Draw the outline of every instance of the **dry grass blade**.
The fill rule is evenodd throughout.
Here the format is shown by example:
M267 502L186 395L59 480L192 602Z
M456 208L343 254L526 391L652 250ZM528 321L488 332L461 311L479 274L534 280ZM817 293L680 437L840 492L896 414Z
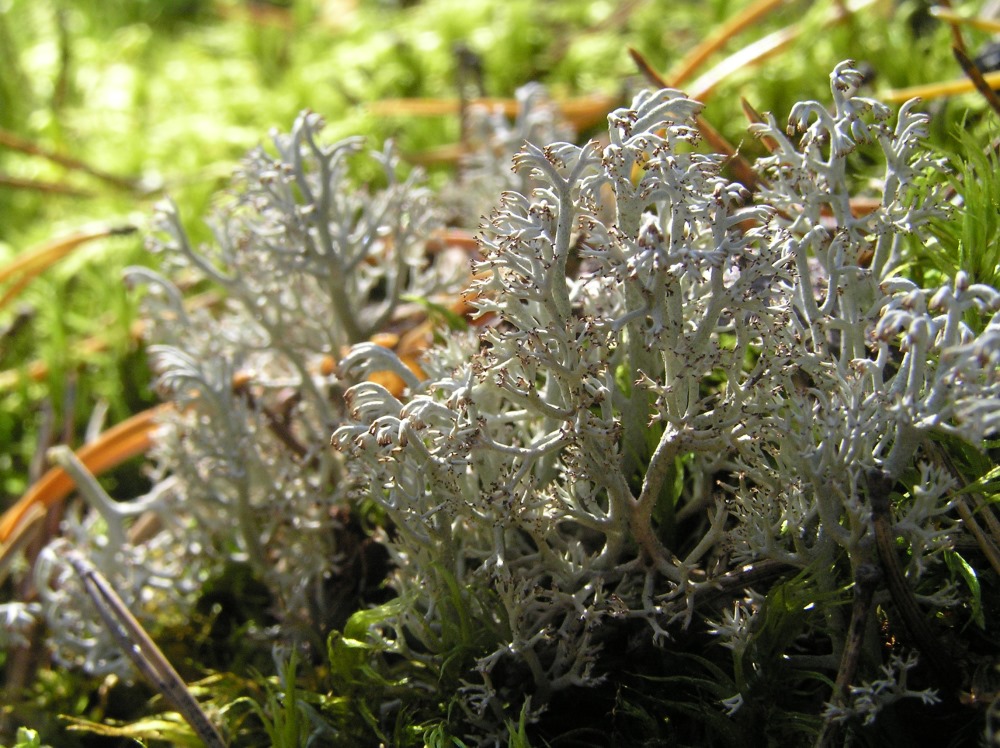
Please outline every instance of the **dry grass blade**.
M703 101L710 97L717 86L736 72L756 66L785 49L790 44L804 31L800 25L795 24L779 30L747 46L726 58L700 77L687 89L690 97ZM822 24L824 28L843 21L851 14L856 13L874 4L876 0L856 0L843 6L847 9L834 8Z
M965 25L978 30L985 31L989 33L1000 33L1000 22L990 19L974 17L965 17L955 13L952 9L941 6L932 6L929 11L932 16L937 18L954 26L961 25Z
M225 748L225 741L189 690L185 683L146 631L138 622L104 576L78 552L72 550L66 557L82 582L88 595L93 601L105 625L120 647L155 688L170 702L175 706L201 740L211 748Z
M896 104L915 98L927 100L973 92L976 85L968 78L950 80L899 89L890 90L879 94L879 99L887 103ZM1000 87L1000 71L985 74L981 76L986 85L990 87Z
M92 240L129 234L138 230L135 226L127 225L118 227L103 227L75 232L69 235L48 241L38 246L21 253L0 270L0 283L11 281L11 285L0 299L0 309L4 308L14 298L36 277L80 246Z
M116 467L127 460L145 453L152 444L152 436L158 425L158 420L172 405L161 405L139 413L105 432L96 440L84 446L76 452L77 457L91 473L98 475ZM0 543L6 543L31 516L33 506L41 506L47 508L64 499L75 489L75 483L62 468L52 468L22 496L20 500L0 517Z
M713 94L716 87L736 72L758 65L783 50L796 39L801 29L796 25L781 29L745 47L726 58L696 80L691 86L691 96L700 100L705 100Z
M629 54L643 75L654 85L660 88L670 88L672 87L668 81L656 71L639 51L629 46L628 50Z
M707 37L684 57L667 76L672 85L679 86L685 81L714 53L720 49L734 36L782 5L786 4L789 0L758 0L719 26Z
M296 20L291 8L269 3L252 2L236 4L218 3L213 4L213 9L224 19L228 21L237 21L261 28L274 28L286 32L294 32L296 25Z
M953 38L953 55L963 70L966 76L975 88L983 97L998 116L1000 116L1000 99L990 85L984 80L982 72L974 62L968 57L968 51L963 38L960 25L955 16L947 20L949 24ZM938 17L943 17L939 12Z
M407 162L418 166L429 167L456 164L469 152L469 148L460 143L452 143L446 145L414 152L406 152L404 156Z
M983 554L987 559L996 574L1000 575L1000 551L989 534L985 532L978 522L975 515L963 497L956 502L956 510L960 517L966 530L972 535ZM990 518L995 522L992 511L988 506L983 506L983 515Z

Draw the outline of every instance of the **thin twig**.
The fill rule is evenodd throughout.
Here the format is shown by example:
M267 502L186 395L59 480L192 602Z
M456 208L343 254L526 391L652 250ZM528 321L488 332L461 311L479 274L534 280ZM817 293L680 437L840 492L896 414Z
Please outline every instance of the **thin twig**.
M855 577L854 598L850 623L831 700L832 704L839 706L846 704L850 685L855 679L860 661L866 631L872 608L874 593L882 580L882 572L876 564L862 563L856 568ZM831 748L838 743L840 723L832 719L827 719L816 743L816 748Z
M878 555L889 592L911 642L936 672L943 684L949 687L957 686L961 679L955 663L931 629L923 613L920 609L906 580L897 557L895 538L892 528L889 496L895 481L880 471L872 470L867 477L868 495L871 506L873 527Z
M796 569L792 565L776 560L768 559L751 563L725 573L705 584L699 585L693 592L693 607L707 606L722 600L727 601L744 590L763 583L768 583Z
M89 198L94 196L93 192L81 189L64 183L39 180L12 176L0 173L0 186L16 189L34 190L40 192L79 198Z
M210 748L225 748L226 744L223 738L179 675L146 631L138 622L104 576L78 551L70 551L66 557L83 584L86 592L93 601L101 618L121 649L149 681L168 701L172 703L198 736Z
M993 509L982 494L978 493L971 493L971 498L977 507L974 513L961 493L955 502L956 510L962 520L964 527L975 539L978 546L996 573L1000 576L1000 524ZM946 450L939 443L931 442L928 446L928 452L932 460L947 471L962 489L966 488L967 482ZM989 534L981 527L976 518L976 512L980 513L989 530Z
M251 409L258 410L264 415L269 429L276 438L283 444L300 460L306 457L309 451L298 439L292 431L287 421L266 405L260 403L249 389L250 381L241 381L234 384L234 392L243 399Z
M782 51L798 38L804 30L803 24L794 24L774 32L739 50L723 60L688 86L688 91L693 98L704 101L709 97L720 83L734 73L754 67ZM875 0L853 0L844 6L846 10L834 7L821 24L823 28L842 22L854 14L874 4Z
M741 105L744 113L748 121L752 124L764 124L765 121L763 117L750 103L746 98L741 97ZM763 134L759 139L762 144L769 153L773 154L780 149L779 143L773 138Z
M38 145L22 137L4 129L0 129L0 146L12 149L27 154L41 157L66 168L83 172L117 188L128 191L134 191L137 184L136 180L121 177L105 172L71 156L64 155Z
M953 46L963 52L966 52L966 47L958 23L946 19L939 15L938 17L945 21L949 24L953 40ZM947 10L951 10L951 5L950 0L942 0L941 7L943 7Z

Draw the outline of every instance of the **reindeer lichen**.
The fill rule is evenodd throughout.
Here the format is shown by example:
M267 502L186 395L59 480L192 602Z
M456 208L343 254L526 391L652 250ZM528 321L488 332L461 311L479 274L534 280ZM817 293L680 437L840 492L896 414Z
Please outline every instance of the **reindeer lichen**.
M927 117L906 104L891 127L888 107L851 95L861 79L848 63L832 73L833 112L812 101L796 106L786 134L771 119L753 130L777 143L774 154L758 161L759 193L721 177L723 158L692 151L700 105L674 90L644 93L609 117L610 145L525 144L514 165L538 185L529 192L506 192L482 229L476 284L480 312L498 320L457 357L455 369L424 381L401 400L368 382L347 391L352 421L334 436L366 491L381 503L398 529L392 542L399 593L412 604L399 631L409 631L443 613L441 571L478 606L487 627L508 633L470 669L463 693L473 720L497 721L528 697L535 718L558 690L601 682L601 645L629 618L647 622L652 639L667 641L672 626L690 622L700 599L744 566L765 561L819 577L818 597L847 586L857 566L872 560L875 538L866 477L875 470L901 489L894 506L895 530L911 551L905 574L929 612L956 604L954 587L924 587L959 529L949 513L953 478L932 466L921 447L941 432L978 444L997 429L1000 391L997 362L1000 295L957 278L951 287L924 290L898 276L902 234L920 234L929 219L946 209L937 193L917 189L917 178L934 165L920 143ZM880 200L862 215L853 208L852 153L881 153L885 175L866 195ZM762 606L750 603L715 633L731 648L749 633ZM963 321L969 312L990 320L978 335ZM521 667L528 681L498 678ZM394 643L406 655L412 645L401 635ZM582 264L579 273L567 272L571 257Z
M673 90L645 92L609 116L607 145L533 141L558 131L538 92L524 92L525 112L511 131L481 115L482 142L501 152L523 137L512 175L496 169L496 157L471 159L462 177L470 187L441 207L415 177L401 178L391 148L382 153L385 188L357 189L347 175L360 143L320 144L318 117L304 113L291 132L249 156L209 248L192 248L174 208L163 206L155 248L165 256L164 272L134 271L146 285L159 389L175 405L156 448L157 485L145 500L162 522L150 536L114 534L120 547L108 548L98 520L70 520L69 534L144 617L151 596L166 596L178 610L191 609L199 584L231 558L247 563L271 593L276 626L257 636L287 646L318 645L366 600L337 582L358 574L359 536L345 532L346 508L374 503L382 520L366 543L382 543L391 562L392 604L349 619L356 651L417 693L433 693L451 730L468 743L499 744L518 719L534 723L568 689L598 686L613 674L603 656L615 638L666 648L696 621L734 655L738 678L714 707L732 717L755 699L754 682L796 643L782 640L757 661L762 633L800 579L798 611L821 607L828 676L846 679L828 698L827 723L876 718L883 705L905 696L932 697L907 686L906 674L931 655L923 620L958 605L964 593L942 569L963 526L954 513L958 477L935 457L943 438L981 448L1000 426L1000 292L959 275L941 288L923 289L903 276L904 244L949 207L924 176L938 165L921 143L927 120L910 102L898 112L856 94L861 74L844 62L831 74L833 108L807 101L794 107L786 131L771 116L751 130L774 148L756 163L754 191L723 176L725 158L697 151L700 104ZM407 298L459 292L462 282L425 258L439 218L480 204L487 189L505 190L481 227L471 290L483 327L447 335L421 362L422 376L370 338L396 319ZM918 628L902 641L916 654L858 667L842 603L868 578L885 579L904 624ZM39 567L39 586L60 652L106 671L114 643L101 636L54 552ZM191 309L177 288L192 273L224 294L221 306ZM884 163L882 176L858 188L856 159ZM403 390L392 391L371 375L390 369L401 378Z

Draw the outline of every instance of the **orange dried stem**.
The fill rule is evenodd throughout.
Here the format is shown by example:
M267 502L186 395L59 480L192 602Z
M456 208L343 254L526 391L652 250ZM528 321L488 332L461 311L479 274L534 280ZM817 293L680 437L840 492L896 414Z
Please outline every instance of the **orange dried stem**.
M418 152L408 152L403 155L408 162L418 166L428 167L457 164L470 150L461 143L452 143L441 146L422 150Z
M36 504L28 507L13 530L9 542L0 544L0 585L6 580L11 562L18 552L28 547L39 534L46 516L45 510Z
M77 450L76 455L88 470L95 475L99 475L120 465L127 460L145 453L152 444L152 435L157 427L159 418L173 406L160 405L137 414L106 431L94 441ZM75 489L75 483L62 468L54 467L48 471L24 494L20 500L0 517L0 543L5 543L30 515L33 507L39 506L48 508L67 497Z
M468 251L473 251L478 250L479 245L475 234L467 230L451 228L453 229L443 229L435 232L431 237L428 246L428 251L433 252L440 251L449 247L456 247Z
M53 239L19 254L4 267L0 269L0 283L18 274L35 271L39 268L43 269L70 252L81 244L93 239L106 237L112 232L108 226L95 229L78 231L66 236Z
M13 281L12 285L0 300L1 310L26 287L28 283L58 261L86 242L115 235L130 233L136 230L132 225L123 227L102 227L94 229L78 231L66 236L51 240L21 253L0 270L0 283Z

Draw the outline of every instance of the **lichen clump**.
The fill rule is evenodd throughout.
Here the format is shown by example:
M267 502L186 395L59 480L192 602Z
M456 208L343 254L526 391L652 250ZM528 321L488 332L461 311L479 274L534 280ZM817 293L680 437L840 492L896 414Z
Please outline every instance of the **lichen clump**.
M966 593L940 570L961 529L954 515L956 477L933 458L932 442L949 437L979 448L1000 425L1000 293L959 276L940 288L923 289L901 274L905 241L921 241L928 222L948 207L926 174L937 166L921 143L927 119L911 102L894 115L881 103L855 95L861 75L845 62L831 74L833 109L810 101L795 106L786 131L771 117L751 130L774 149L755 163L756 185L739 184L722 176L725 158L697 151L699 103L674 90L644 92L609 116L608 145L524 142L508 175L483 160L464 175L477 192L504 190L482 226L471 288L481 328L450 332L423 356L419 374L369 337L395 321L407 299L458 293L465 281L424 251L443 214L415 177L401 181L390 150L383 154L386 188L372 192L351 187L345 168L358 143L320 146L316 117L303 115L290 137L275 138L277 157L257 150L245 164L235 200L218 223L214 248L195 251L168 207L159 246L175 279L192 270L225 292L223 311L187 311L173 281L150 275L155 359L163 394L178 405L158 448L162 526L137 559L153 570L136 579L122 549L106 556L105 571L140 601L158 567L181 608L196 596L197 578L231 558L245 559L272 593L276 627L261 637L301 648L344 626L343 605L365 608L364 593L341 586L363 541L345 531L347 508L376 507L381 525L363 539L386 549L393 600L362 620L368 665L435 697L454 734L474 743L504 742L513 720L537 721L561 691L598 685L612 675L602 657L615 638L665 649L696 621L748 668L761 672L797 646L794 632L766 659L755 646L779 580L795 579L835 671L850 625L843 609L859 571L879 564L875 486L891 487L890 520L905 579L927 617L957 607ZM842 698L827 691L827 722L874 716L887 701L935 693L904 687L914 660L894 655L891 663L867 662ZM754 697L754 678L736 676L718 709L735 715ZM857 152L885 166L859 193L854 175ZM39 584L52 612L73 586L48 574ZM390 369L406 386L394 392L369 376ZM65 651L97 646L66 634L59 644ZM553 128L524 116L522 136ZM94 529L80 525L73 540L94 545ZM323 364L354 344L336 371ZM874 200L867 211L852 203L861 194ZM529 101L552 115L535 91Z

